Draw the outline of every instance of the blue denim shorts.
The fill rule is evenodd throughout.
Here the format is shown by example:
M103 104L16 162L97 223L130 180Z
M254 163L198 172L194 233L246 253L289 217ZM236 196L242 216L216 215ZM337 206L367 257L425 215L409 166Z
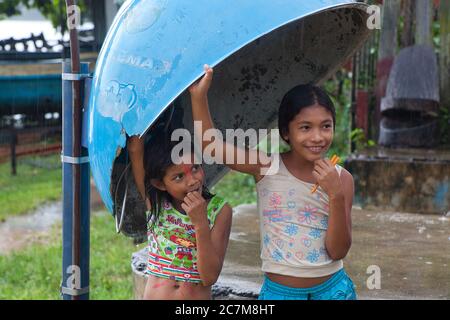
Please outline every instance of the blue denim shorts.
M308 288L294 288L282 285L272 281L266 276L265 276L258 300L263 300L356 300L357 297L354 284L345 271L342 269L335 273L332 277L322 284Z

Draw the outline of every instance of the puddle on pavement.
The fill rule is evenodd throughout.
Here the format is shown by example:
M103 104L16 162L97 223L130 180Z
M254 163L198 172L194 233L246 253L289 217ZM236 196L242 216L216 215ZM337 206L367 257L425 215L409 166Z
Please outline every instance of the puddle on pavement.
M22 249L31 242L35 242L38 243L44 240L50 229L54 224L62 220L62 202L57 202L44 205L40 207L32 213L21 216L10 217L0 224L0 254L7 254L13 251Z

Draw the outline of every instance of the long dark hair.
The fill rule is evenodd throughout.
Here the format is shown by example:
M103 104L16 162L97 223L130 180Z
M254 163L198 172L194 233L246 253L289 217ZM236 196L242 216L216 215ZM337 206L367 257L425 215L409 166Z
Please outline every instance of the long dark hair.
M333 103L326 91L319 87L311 84L303 84L295 87L288 91L283 98L279 108L278 119L278 126L282 139L289 143L289 141L284 140L284 135L288 133L289 124L302 109L309 107L317 103L327 109L332 114L334 130L336 123L336 111Z
M171 130L164 130L160 129L156 129L151 138L146 142L144 156L144 160L145 178L144 176L145 192L147 197L150 201L151 205L150 215L148 217L148 223L150 228L156 224L162 211L164 202L168 202L171 203L173 199L167 191L163 191L153 186L151 182L153 179L162 181L166 173L168 168L174 165L171 158L172 149L180 142L175 141L171 141ZM210 193L207 187L203 185L202 197L206 200L211 199L214 195ZM194 147L192 143L190 152L194 154Z

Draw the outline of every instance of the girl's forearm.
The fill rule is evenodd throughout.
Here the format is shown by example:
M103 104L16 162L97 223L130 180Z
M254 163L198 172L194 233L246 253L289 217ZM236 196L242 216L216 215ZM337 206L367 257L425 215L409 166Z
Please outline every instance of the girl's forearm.
M191 96L192 111L193 115L193 120L201 122L202 126L202 132L196 132L199 137L203 137L205 132L210 129L214 129L214 125L210 114L207 96ZM205 141L202 138L202 148L205 149L210 142Z
M134 179L139 192L144 200L146 198L145 194L145 190L144 179L145 173L143 160L144 150L144 141L136 136L130 137L129 143L127 148L131 162L132 170Z
M211 156L213 156L220 163L224 163L226 155L226 151L227 145L221 141L220 141L215 138L211 141L207 139L205 134L209 130L216 130L210 114L207 96L191 96L192 109L194 124L197 122L201 123L201 133L198 127L194 125L195 135L201 139L201 141L195 141L200 144L202 148L202 152L204 152L208 146L212 144Z
M192 112L194 121L201 123L201 133L198 127L194 125L195 135L200 138L202 142L196 141L196 143L201 143L202 149L202 153L206 151L209 146L210 155L207 151L206 154L212 156L214 161L220 164L224 164L232 169L258 177L260 173L260 168L268 164L270 160L266 155L256 150L250 150L246 148L239 148L234 145L234 143L228 143L222 139L218 139L212 132L212 136L208 134L208 130L215 130L213 122L209 110L207 95L191 95ZM242 163L241 156L244 155L244 161Z
M351 230L349 230L349 224L345 207L345 198L343 194L338 194L330 197L330 211L328 223L328 228L325 241L328 254L334 260L338 260L344 258L350 249L351 243Z
M220 258L212 242L210 229L208 223L200 224L195 227L197 246L197 267L204 286L209 286L215 283L220 273L222 263Z

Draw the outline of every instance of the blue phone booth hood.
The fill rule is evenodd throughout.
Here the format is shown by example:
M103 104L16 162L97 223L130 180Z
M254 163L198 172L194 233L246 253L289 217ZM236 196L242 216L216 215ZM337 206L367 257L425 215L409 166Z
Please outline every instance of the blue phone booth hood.
M214 79L208 95L213 119L216 126L220 130L241 128L246 129L272 128L276 122L279 103L286 92L298 84L310 82L319 83L327 78L363 44L371 32L366 25L368 17L366 4L342 0L213 0L129 0L122 5L108 33L97 62L89 103L88 146L92 173L98 190L107 208L115 215L118 226L125 235L135 237L146 236L145 206L135 186L126 152L126 137L134 135L143 136L170 104L176 100L177 107L183 110L183 125L192 132L192 117L188 87L203 75L203 64L214 66ZM205 167L207 185L211 186L227 172L225 166L211 165Z

